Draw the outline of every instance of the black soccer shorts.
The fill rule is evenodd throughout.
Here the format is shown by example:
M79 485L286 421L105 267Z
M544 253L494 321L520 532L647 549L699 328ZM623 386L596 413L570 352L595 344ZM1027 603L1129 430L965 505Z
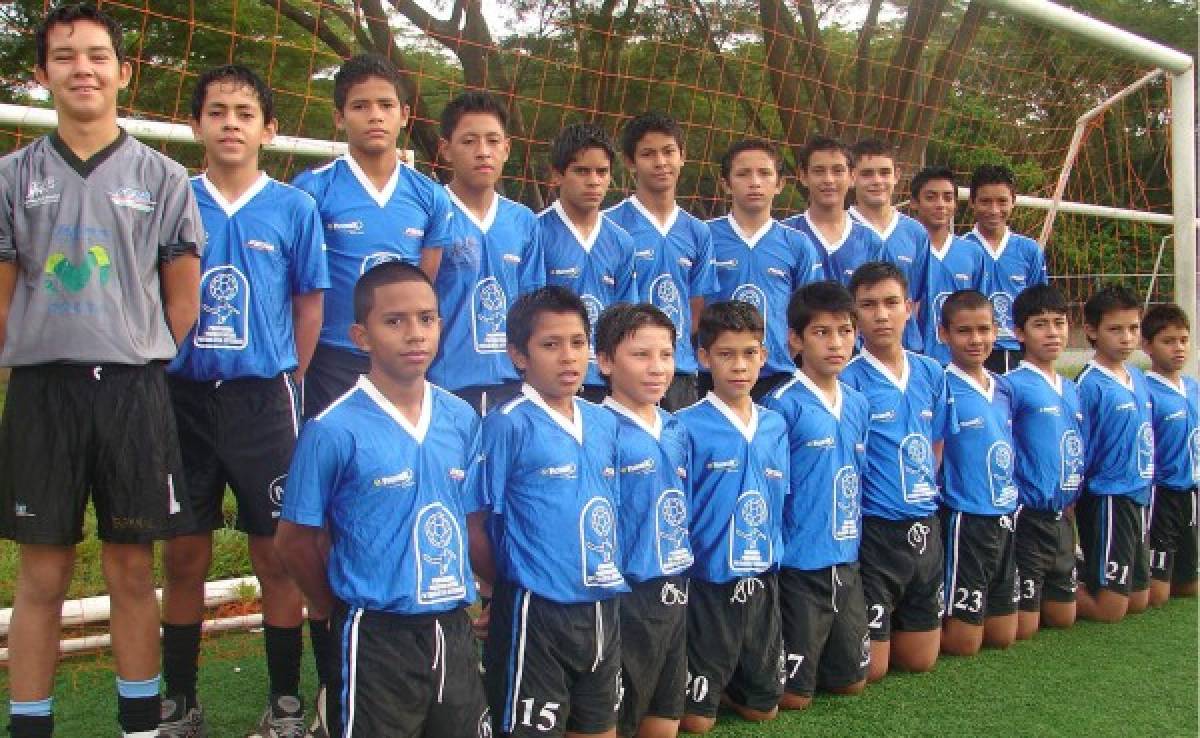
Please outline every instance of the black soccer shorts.
M1104 588L1124 596L1147 589L1149 585L1149 551L1146 540L1145 516L1147 509L1125 495L1094 495L1085 493L1076 504L1076 522L1084 558L1082 580L1093 594Z
M945 576L946 616L955 618L972 625L982 625L986 617L1008 616L1016 613L1018 596L1013 545L1013 521L1011 515L988 516L943 509L943 523L945 534Z
M779 576L784 649L786 654L786 692L810 697L816 689L841 689L866 679L871 653L866 612L858 563L848 563L816 570L782 569Z
M675 576L658 578L635 584L630 593L621 596L620 608L622 648L621 705L618 721L618 734L624 738L635 735L642 718L651 717L678 720L683 716L687 683L687 662L686 639L689 586L687 578Z
M1198 574L1197 549L1197 488L1177 489L1160 485L1155 487L1151 503L1149 531L1148 537L1150 550L1150 575L1155 581L1183 584L1195 582Z
M1069 604L1075 601L1077 578L1075 554L1075 533L1072 521L1061 512L1037 510L1022 506L1015 513L1014 554L1019 584L1019 610L1026 612L1040 612L1042 600Z
M944 609L944 553L941 534L941 523L936 515L918 519L892 520L870 516L863 517L863 531L859 554L860 569L869 631L872 640L889 641L893 630L911 632L931 631L939 628Z

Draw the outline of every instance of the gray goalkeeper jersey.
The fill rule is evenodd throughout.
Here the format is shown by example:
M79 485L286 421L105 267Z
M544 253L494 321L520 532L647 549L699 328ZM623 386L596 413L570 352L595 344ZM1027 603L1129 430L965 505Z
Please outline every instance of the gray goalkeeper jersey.
M203 244L202 224L185 168L122 132L116 141L84 163L53 132L0 159L0 260L18 264L17 284L10 308L5 345L0 355L0 366L24 366L54 362L142 364L175 356L176 348L166 322L159 278L159 265L184 253L199 254Z

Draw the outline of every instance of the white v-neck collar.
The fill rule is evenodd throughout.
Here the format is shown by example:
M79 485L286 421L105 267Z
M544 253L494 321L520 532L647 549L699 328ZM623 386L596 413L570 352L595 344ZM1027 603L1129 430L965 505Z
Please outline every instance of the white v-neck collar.
M930 252L940 261L944 261L955 238L953 231L949 231L941 248L935 245L930 240Z
M742 422L738 414L713 392L709 391L705 398L740 432L748 443L752 443L756 432L759 419L759 414L757 404L751 402L751 417L748 424Z
M649 211L643 203L642 204L635 194L631 194L628 199L632 204L655 229L664 237L670 232L679 217L680 207L676 204L664 223L660 223L654 214Z
M881 240L885 241L892 235L899 223L901 214L898 209L892 208L892 218L888 225L881 231L855 206L851 206L847 212L861 224L867 227L877 234Z
M1132 393L1134 390L1133 375L1128 366L1125 367L1128 382L1124 381L1111 370L1091 360L1089 365L1107 376L1121 386Z
M748 248L754 249L756 245L771 229L775 223L774 219L769 218L757 231L752 234L746 234L741 228L732 214L726 216L733 231L738 238L741 239Z
M661 440L661 435L663 424L661 415L655 410L655 419L653 424L647 424L643 418L631 409L625 406L611 396L606 396L603 401L603 405L631 420L643 430L657 441Z
M1187 390L1186 385L1181 375L1180 380L1178 385L1174 384L1166 377L1152 370L1145 371L1147 378L1152 379L1173 390L1185 398L1187 397Z
M486 234L490 229L495 221L501 196L497 193L493 192L492 200L482 220L478 219L473 211L467 207L448 185L444 188L449 198L457 207L466 219L473 223L480 231Z
M382 190L376 188L372 181L351 154L344 154L342 158L346 161L348 167L363 189L377 204L380 208L385 207L390 200L396 189L401 168L405 164L397 158L395 168L387 183Z
M845 227L840 237L836 242L832 243L826 240L824 235L812 220L807 209L802 215L806 222L811 232L820 243L824 250L828 255L832 255L844 245L848 239L853 229L854 219L847 214L845 220Z
M569 419L548 405L537 390L527 383L523 383L521 389L522 394L541 409L581 445L583 445L583 430L582 411L577 398L572 398L574 406L573 419Z
M817 387L810 377L798 368L794 375L798 381L806 387L821 403L824 407L836 420L840 421L843 404L843 395L841 381L837 382L835 386L835 395L831 403L824 391Z
M570 233L573 235L579 245L585 252L590 253L598 237L603 226L603 221L606 216L602 213L599 213L597 221L591 233L585 238L568 216L561 204L561 200L555 200L550 207L554 210Z
M901 373L899 377L895 376L891 371L883 362L864 347L859 354L864 360L878 371L884 378L895 386L902 392L906 391L907 385L910 375L910 363L907 349L903 351L903 365Z
M1025 368L1033 372L1044 379L1060 397L1063 393L1062 377L1056 373L1051 376L1046 375L1042 370L1027 360L1021 360L1017 368Z
M429 382L424 382L424 392L419 420L415 426L402 414L394 404L383 395L367 376L361 374L356 385L364 392L386 413L419 444L423 443L429 429L432 413L432 390Z
M989 382L989 386L985 389L972 377L952 363L947 366L947 371L956 375L987 400L990 405L993 401L996 385L996 377L989 371L985 369Z
M207 172L200 175L202 183L210 196L224 212L227 218L231 218L244 206L262 191L269 183L271 179L265 172L261 172L257 180L233 202L229 202L207 176Z
M997 261L1000 259L1007 246L1012 230L1006 227L998 245L994 251L992 249L988 240L982 233L976 224L972 230L987 254Z

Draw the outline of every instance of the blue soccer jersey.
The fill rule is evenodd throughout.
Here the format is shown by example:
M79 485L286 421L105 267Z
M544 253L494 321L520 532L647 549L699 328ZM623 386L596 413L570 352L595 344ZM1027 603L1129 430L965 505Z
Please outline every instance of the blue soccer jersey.
M921 312L924 328L925 354L935 359L944 366L951 362L950 350L940 339L937 328L940 324L942 307L949 296L958 290L973 289L989 296L991 289L991 257L985 252L985 248L977 241L948 234L946 241L938 247L930 247L929 285L926 291L927 298Z
M442 612L472 603L476 593L470 565L466 516L482 508L479 418L468 404L427 382L419 421L412 425L365 376L357 384L302 428L285 486L281 519L309 527L326 527L332 539L327 571L333 595L354 608L409 615Z
M855 270L864 263L871 261L892 261L881 238L871 229L847 216L844 231L836 242L829 242L812 223L807 211L782 221L784 225L796 229L808 236L821 256L825 278L838 281L846 287Z
M992 304L997 326L996 348L1008 350L1019 350L1020 346L1015 336L1012 311L1013 301L1028 286L1047 284L1048 280L1044 252L1036 241L1007 229L998 246L994 251L987 245L987 241L976 227L964 237L982 245L989 264L990 280L989 300Z
M948 401L945 374L940 365L926 357L905 351L905 367L898 378L880 361L865 349L850 361L839 378L842 382L862 393L869 406L870 434L867 443L867 470L863 477L863 515L892 520L904 520L925 517L936 512L939 500L933 444L940 440Z
M783 517L784 551L780 558L780 566L804 570L814 570L857 561L861 530L861 479L865 471L869 416L867 400L861 393L839 382L833 403L803 372L797 371L793 378L768 395L764 404L782 416L788 426L790 451L790 492L784 504Z
M201 259L200 314L167 371L192 381L212 381L252 377L268 378L298 368L292 312L292 296L329 288L321 222L312 198L302 191L264 175L234 203L228 202L204 174L190 179L207 237L207 246Z
M731 215L707 221L713 242L714 264L719 282L719 291L710 297L711 301L738 300L755 306L763 316L766 328L767 361L762 371L764 375L792 372L796 369L788 348L787 305L793 292L806 284L823 279L823 266L817 251L806 236L771 219L754 234L745 234Z
M906 324L902 340L905 348L911 351L923 352L924 344L920 313L928 309L926 303L926 293L931 265L930 243L926 229L914 218L894 210L891 222L883 231L879 230L853 205L848 211L850 217L873 231L883 242L889 258L904 274L908 283L909 297L920 306Z
M783 551L782 530L783 501L788 493L789 473L787 428L782 417L774 411L754 405L750 422L746 425L719 397L710 392L704 399L676 413L676 418L689 430L691 441L691 464L688 471L692 487L692 548L695 558L691 576L710 583L724 583L762 573L777 566Z
M637 302L637 282L635 278L632 240L624 230L602 214L592 232L586 239L568 218L558 201L538 215L540 249L543 254L547 284L565 287L578 295L586 306L590 323L590 334L593 338L596 321L606 308L620 302ZM605 382L596 365L593 340L584 385L605 387Z
M1153 402L1153 425L1155 445L1155 483L1180 490L1196 487L1200 482L1200 385L1194 377L1182 376L1178 385L1156 372L1150 371L1146 373L1148 388Z
M564 604L597 602L629 590L620 568L618 464L618 422L610 411L581 399L574 399L574 418L568 419L549 407L533 388L524 384L521 395L485 417L483 429L484 457L484 495L493 512L497 566L501 577L544 598Z
M1081 490L1086 457L1083 430L1083 412L1075 383L1056 374L1049 377L1031 363L1025 361L1005 375L1010 391L1015 458L1015 479L1021 505L1045 512L1060 512L1075 501Z
M442 387L455 391L468 387L497 385L520 378L507 355L507 311L516 297L545 285L545 274L536 216L526 207L498 195L493 197L491 206L481 222L447 187L446 192L454 209L451 225L451 243L444 249L434 286L442 309L442 335L439 353L428 371L429 379Z
M392 177L382 190L378 190L351 156L345 155L324 166L303 172L296 177L292 184L312 195L316 201L324 227L331 287L326 295L320 343L343 350L361 354L349 338L349 328L353 321L353 288L359 277L370 268L385 261L402 260L417 265L423 248L444 248L452 245L451 223L453 211L444 188L411 167L398 163Z
M1126 495L1140 505L1146 505L1150 498L1150 488L1155 476L1155 442L1152 399L1145 375L1136 367L1126 365L1130 382L1124 382L1110 370L1094 362L1088 362L1076 381L1084 415L1084 437L1086 453L1085 482L1087 492L1096 495Z
M658 409L654 425L648 424L633 412L609 396L603 403L618 420L619 432L620 539L622 554L622 570L628 582L639 583L661 577L685 574L693 562L690 537L690 519L691 499L688 474L690 442L686 429L668 412Z
M634 195L630 197L606 211L606 215L629 233L633 243L640 301L650 303L662 309L676 326L675 369L678 374L697 374L699 367L692 342L692 315L690 301L694 298L705 298L718 291L719 285L712 263L712 237L705 223L677 207L663 227Z
M985 388L952 363L946 369L948 402L942 433L944 441L941 471L943 503L953 511L979 515L1002 515L1014 512L1019 499L1014 477L1014 452L1012 431L1010 391L1003 377L987 372L989 386Z

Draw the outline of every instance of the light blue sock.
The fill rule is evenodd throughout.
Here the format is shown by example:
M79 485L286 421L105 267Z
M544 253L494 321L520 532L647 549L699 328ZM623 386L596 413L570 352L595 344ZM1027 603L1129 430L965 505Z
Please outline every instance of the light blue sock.
M51 716L53 697L49 697L41 700L20 702L10 700L10 716L16 716L18 715L36 717L46 717Z
M143 680L125 680L119 677L116 678L117 689L119 697L132 698L140 698L153 697L159 695L160 685L160 674L151 678Z

